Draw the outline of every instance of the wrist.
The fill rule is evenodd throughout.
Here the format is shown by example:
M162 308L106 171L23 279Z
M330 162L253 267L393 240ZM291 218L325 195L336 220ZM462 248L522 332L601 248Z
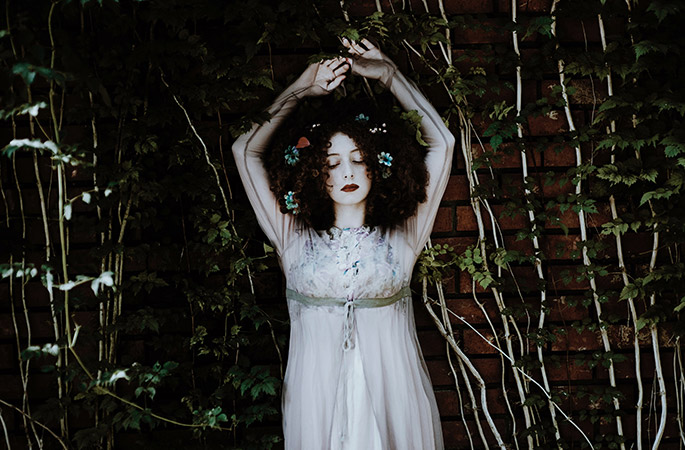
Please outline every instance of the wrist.
M393 79L397 71L396 65L392 64L386 64L384 68L383 72L380 78L379 77L379 82L387 89L389 89L391 85Z

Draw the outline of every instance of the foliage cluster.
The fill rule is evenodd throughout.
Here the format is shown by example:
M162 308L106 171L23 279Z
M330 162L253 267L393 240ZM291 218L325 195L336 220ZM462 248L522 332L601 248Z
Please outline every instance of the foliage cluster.
M248 205L233 197L231 164L222 158L230 140L253 121L266 120L261 110L286 77L277 69L297 70L282 57L302 48L318 57L338 51L337 36L375 38L393 57L410 61L413 76L420 84L441 88L447 103L444 118L455 131L471 123L486 143L470 162L481 183L471 183L474 204L487 201L504 206L502 216L533 218L514 238L534 243L555 234L580 234L570 217L607 217L610 203L617 205L617 218L601 219L573 249L559 249L572 267L562 277L569 286L555 287L546 276L523 284L514 275L518 269L542 267L551 274L556 256L538 247L532 252L509 250L493 238L483 239L458 257L449 246L437 246L423 254L417 276L440 281L451 268L468 272L482 288L523 300L547 291L572 298L579 292L570 285L592 286L578 302L592 312L572 326L577 330L607 330L622 320L638 330L668 323L675 339L685 331L679 312L685 304L681 249L685 238L682 187L685 177L685 95L678 2L564 1L555 4L555 17L543 12L504 22L499 33L517 33L527 51L519 56L508 43L483 44L452 54L452 36L475 30L495 33L486 17L434 15L399 7L348 20L335 3L315 5L293 0L266 3L250 0L48 1L26 2L7 0L0 39L1 116L11 137L4 148L2 190L6 214L2 226L18 238L3 248L2 282L10 283L12 317L29 314L25 294L40 285L50 299L40 307L52 317L55 338L21 340L15 320L22 381L29 384L41 366L53 377L56 397L39 405L25 397L22 405L26 438L40 447L43 423L66 448L110 448L126 444L159 448L171 444L153 433L130 433L172 427L189 431L181 439L184 448L270 448L279 441L279 366L285 346L284 310L256 302L261 287L278 272L270 247L261 243ZM573 396L586 399L593 407L572 415L598 429L635 408L614 409L624 394L614 386L553 386L551 399L565 406ZM570 444L556 436L546 397L527 388L528 396L515 405L516 411L532 407L538 420L512 439L532 439L541 447ZM500 163L524 151L534 161L577 148L581 156L574 167L535 166L518 186L503 182L509 173ZM599 42L569 43L556 33L555 18L577 27L596 28L598 15L613 27L604 47ZM544 317L551 304L522 301L500 306L504 324ZM521 332L519 346L547 348L563 336L564 327L547 324ZM563 116L569 105L578 119L574 126L548 136L532 136L533 123ZM620 350L573 354L584 365L607 368L627 358ZM557 85L517 108L517 65L525 82ZM545 366L533 353L521 352L512 363L509 379L522 370L534 375ZM651 243L623 266L612 238ZM593 448L619 448L634 437L591 432ZM637 318L612 315L592 305L615 305L623 301L637 304ZM42 181L19 179L20 168L35 166ZM91 265L77 260L78 250L95 246ZM349 95L364 95L364 84L349 79ZM82 428L69 425L79 415L94 418ZM91 314L98 326L83 326L79 314ZM29 195L40 199L38 207L27 208ZM564 62L564 84L558 79L559 60ZM27 231L46 229L42 241ZM612 93L603 87L611 76Z

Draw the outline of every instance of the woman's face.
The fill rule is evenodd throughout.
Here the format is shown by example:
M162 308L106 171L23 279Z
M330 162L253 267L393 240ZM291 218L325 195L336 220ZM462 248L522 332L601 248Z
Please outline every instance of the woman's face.
M342 133L336 133L331 137L327 160L329 178L326 183L330 197L336 205L356 205L365 202L371 188L371 179L361 153L356 144L350 137Z

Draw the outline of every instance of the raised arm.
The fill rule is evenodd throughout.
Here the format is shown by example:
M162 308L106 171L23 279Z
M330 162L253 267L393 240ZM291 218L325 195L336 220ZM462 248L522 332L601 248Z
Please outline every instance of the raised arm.
M348 59L338 58L310 65L296 81L285 89L268 109L270 120L260 124L253 124L251 129L236 140L232 148L238 171L261 228L279 253L284 249L294 226L293 216L281 212L280 207L270 188L268 175L263 165L262 155L267 150L272 138L280 125L296 107L300 99L309 96L325 95L335 89L345 78L345 73L349 68Z
M409 243L414 249L415 253L419 252L429 238L438 208L449 179L455 138L446 126L437 112L415 85L400 72L392 61L370 42L364 39L360 44L343 39L343 43L355 57L352 64L352 73L381 81L393 94L406 111L416 110L422 116L421 127L422 137L429 144L425 162L429 175L429 181L427 187L427 200L419 205L417 213L406 222L406 232Z

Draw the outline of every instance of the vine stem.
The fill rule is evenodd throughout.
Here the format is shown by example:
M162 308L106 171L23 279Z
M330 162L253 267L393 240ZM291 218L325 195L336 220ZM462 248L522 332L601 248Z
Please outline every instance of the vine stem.
M657 381L659 389L658 395L661 403L661 414L657 431L652 446L652 450L657 450L665 431L667 416L667 395L662 366L658 338L658 330L655 323L651 323L649 328L652 345ZM648 272L652 273L655 269L659 242L659 237L658 224L654 222L653 229L653 244ZM626 0L629 13L628 21L632 23L632 17L629 15L633 12L630 0ZM652 219L655 219L655 212L653 208L651 200L649 200L648 204L650 208ZM632 116L632 124L634 130L637 126L637 119L635 113ZM654 306L656 299L654 292L650 297L650 306ZM638 161L641 159L640 150L636 149L635 154ZM633 34L629 33L631 44L635 44ZM634 84L637 79L633 78Z
M637 322L638 318L633 297L628 297L627 302L630 316L632 320L634 333L633 342L635 365L635 370L638 393L638 397L636 403L636 446L637 450L642 450L642 415L644 396L644 389L642 380L641 363L641 355L637 327ZM620 232L615 233L618 262L624 286L628 286L630 283L623 254L622 237ZM602 15L598 13L598 24L600 33L600 37L603 51L606 52L607 46L605 30ZM618 213L614 194L609 197L612 220L618 219ZM609 70L607 77L607 91L608 97L613 97L613 85L611 68L607 66ZM616 132L616 122L612 120L606 133L610 134ZM611 163L615 164L615 146L611 147Z
M531 225L532 242L534 250L534 264L538 278L542 286L546 286L546 280L542 268L542 262L539 256L540 252L540 246L537 234L537 225L533 208L529 199L532 194L527 185L528 172L527 153L524 145L522 143L520 152L524 193L524 197L528 206L528 218ZM517 57L516 74L516 118L520 119L522 107L522 66L517 31L515 27L512 32L512 39L513 47ZM540 366L540 371L545 390L551 391L544 362L542 343L537 338L536 343L537 355ZM546 288L540 288L540 314L537 327L541 333L544 329L544 325L546 317L545 306L547 299L547 293ZM554 407L548 400L548 407L558 448L560 448L561 437ZM517 0L511 0L512 22L517 25ZM522 141L524 137L522 124L517 119L516 123L518 139Z
M228 205L228 201L221 183L218 171L213 163L212 163L208 149L204 141L193 124L185 108L179 100L176 95L171 92L171 88L166 81L162 72L161 74L161 81L166 86L175 102L183 112L188 124L196 138L200 143L202 147L206 162L212 170L215 177L216 183L222 198L226 214L229 219L232 217L230 209ZM254 295L254 287L251 272L249 266L246 266L251 292ZM236 237L237 233L233 221L228 220ZM244 257L244 251L241 247L241 253Z
M485 387L485 382L473 364L463 352L457 344L453 334L449 334L441 321L431 307L427 291L427 280L425 277L422 282L423 288L423 300L427 310L441 334L456 354L469 370L476 381L481 393L481 402L483 413L498 444L501 449L505 450L506 447L489 412L487 405L487 391Z
M477 402L467 373L462 360L458 358L458 362L473 408L474 419L481 440L486 450L490 449L482 427L478 412ZM454 336L454 333L448 312L442 283L435 281L435 287L437 292L441 314L441 324L447 335ZM455 388L459 391L457 372L452 363L451 356L450 347L447 342L447 356L451 371L455 381ZM472 448L473 443L464 417L462 416L469 438ZM430 239L425 247L430 248L433 246ZM428 303L423 303L428 307Z
M481 201L490 213L491 220L494 224L494 215L486 199L474 196L474 190L479 184L477 175L472 168L472 159L470 133L475 130L470 120L466 118L461 109L457 104L454 97L443 79L442 83L451 101L455 105L459 115L460 125L460 140L465 161L467 177L469 181L469 190L471 197L471 205L477 220L478 227L480 248L483 256L485 269L489 271L487 264L487 255L485 247L485 235L483 221L480 206ZM532 426L532 419L526 401L526 390L519 377L517 371L513 369L513 374L519 395L520 402L523 406L524 418L528 429ZM511 334L507 317L503 317L504 336L510 356L509 360L514 362L514 354L511 342ZM424 59L422 54L405 39L402 44L422 59L431 70L439 76L441 75L439 71ZM495 288L491 288L501 315L505 307L501 293ZM512 434L517 449L519 444L516 440L516 418L512 416ZM520 339L521 337L517 325L512 318L511 323ZM493 237L497 243L496 227L493 225ZM508 395L505 389L503 392L507 405L509 405ZM529 447L533 446L532 438L528 436Z
M66 196L64 174L64 162L60 161L57 165L58 185L58 219L62 275L64 283L68 281L67 248L64 212L64 200ZM54 136L53 137L55 143L59 148L60 142L60 130L55 107L55 81L51 79L49 91L49 101L51 118ZM48 32L50 40L51 50L50 69L54 71L56 55L56 47L54 38L52 25L54 12L59 0L52 0L48 16ZM69 304L69 292L65 290L63 294L64 298L64 325L68 341L71 341L71 336ZM63 415L60 419L61 433L65 439L68 435L68 429L66 408L64 408ZM65 352L64 359L64 364L68 364L67 355Z
M10 444L8 432L6 422L5 424L4 418L2 414L2 412L0 409L0 422L2 425L6 444L7 450L11 450L11 446Z
M470 190L471 204L477 222L478 234L478 243L482 256L484 269L489 272L485 242L485 228L480 205L482 201L489 212L492 221L494 216L487 200L475 195L475 190L479 183L477 174L473 168L472 160L471 145L469 134L473 126L470 122L466 122L462 114L462 123L461 132L462 148ZM496 287L492 287L491 291L498 307L502 320L505 342L507 347L508 359L512 364L512 371L524 414L524 420L527 428L532 427L532 418L529 408L526 404L526 390L518 373L513 363L516 359L512 344L512 337L509 325L509 318L503 312L506 307L502 295ZM527 438L530 449L535 445L530 434ZM516 323L512 320L512 326L518 331ZM514 421L514 440L516 435L515 420ZM494 239L497 240L496 233Z
M14 410L20 414L32 423L34 423L40 427L45 430L53 437L58 441L64 450L69 450L69 449L63 440L47 426L38 421L22 410L0 398L0 403Z
M579 207L578 214L581 235L583 264L590 275L589 282L603 346L605 352L611 352L611 346L606 326L602 318L602 310L598 295L595 274L590 272L592 265L587 249L587 231L585 211ZM570 132L575 132L576 130L570 107L570 100L566 89L565 70L565 63L560 57L557 62L561 94L564 101L564 110ZM620 449L625 450L622 418L618 414L615 418L618 436L621 438ZM551 30L552 34L556 39L556 8L559 0L553 0L550 13L552 18ZM608 369L610 386L616 390L616 379L613 359L609 359L609 365ZM579 168L583 165L580 144L574 146L576 161L576 167ZM582 190L582 176L579 171L575 192L576 200L580 197ZM620 412L621 408L618 397L612 394L612 401L615 411Z

